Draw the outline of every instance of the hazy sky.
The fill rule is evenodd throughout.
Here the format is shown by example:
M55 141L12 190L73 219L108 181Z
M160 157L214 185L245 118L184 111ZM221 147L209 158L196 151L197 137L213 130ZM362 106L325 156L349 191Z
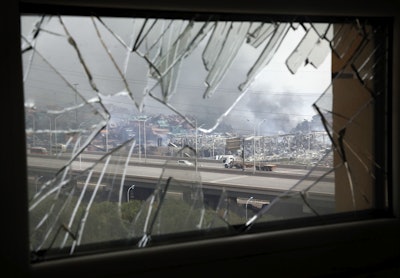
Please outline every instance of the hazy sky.
M309 64L300 67L296 74L291 74L285 63L287 59L305 35L304 29L298 27L297 30L290 29L274 57L258 76L244 96L238 88L241 83L245 81L247 73L261 52L265 44L255 48L244 42L214 93L208 98L202 98L206 88L205 82L208 72L203 65L202 55L211 32L200 43L179 65L179 71L176 71L177 83L176 89L169 99L169 103L184 115L194 115L198 120L199 125L204 124L204 128L210 128L223 113L232 107L232 111L223 120L239 129L252 130L255 126L266 132L288 131L304 118L310 120L315 113L311 105L328 87L331 81L331 60L329 54L318 70ZM125 73L130 92L139 104L144 97L143 113L173 113L173 111L146 95L154 82L149 76L148 65L145 60L134 52L128 52L119 39L129 46L133 44L143 21L128 19L108 19L104 21L110 29L118 35L118 39L101 24L88 18L62 17L63 26L57 16L42 22L42 30L34 42L36 49L47 60L39 63L38 54L35 61L29 67L30 52L24 56L24 66L37 72L28 84L34 96L39 91L43 94L47 92L46 99L54 95L54 103L65 97L67 103L72 101L73 92L67 92L66 80L76 88L85 99L102 96L106 104L109 102L126 108L130 107L133 113L139 112L131 99L117 95L125 91L126 85L121 78L121 72ZM22 22L22 34L27 38L39 17L25 17ZM168 36L171 43L183 29L184 23L176 27ZM66 30L78 45L76 50L68 42ZM143 43L143 47L149 47L157 37L148 35L149 40ZM80 59L80 54L93 79L91 83ZM155 96L161 97L159 87L151 91ZM157 51L165 52L169 48L161 46ZM63 77L54 73L55 68ZM240 95L241 99L234 105ZM169 23L163 22L164 27Z

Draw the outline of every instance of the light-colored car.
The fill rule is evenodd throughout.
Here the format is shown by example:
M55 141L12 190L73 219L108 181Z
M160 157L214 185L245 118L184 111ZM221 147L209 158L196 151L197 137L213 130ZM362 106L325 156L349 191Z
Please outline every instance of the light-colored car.
M179 165L192 166L193 166L195 165L191 162L187 160L179 160L177 161Z

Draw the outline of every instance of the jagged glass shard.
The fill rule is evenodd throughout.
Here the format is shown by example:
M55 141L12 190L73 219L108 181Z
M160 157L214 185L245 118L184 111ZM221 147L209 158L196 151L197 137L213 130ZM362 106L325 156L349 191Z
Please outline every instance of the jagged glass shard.
M247 42L256 48L266 41L269 36L274 32L276 25L273 23L261 23L257 24L252 24L250 28L254 28L254 30L250 30L248 35Z
M24 88L25 92L26 128L28 152L35 153L49 154L55 158L59 159L59 165L71 163L83 149L87 147L102 129L105 125L108 117L107 112L102 106L98 98L86 99L77 89L76 84L69 83L61 73L51 65L49 61L44 58L41 53L35 49L22 54L25 71L25 77ZM51 171L56 174L59 169L54 168Z
M376 84L385 84L385 74L376 74L386 72L385 66L387 54L387 50L384 41L385 31L380 28L375 29L367 28L365 36L365 42L355 55L352 61L351 67L355 74L355 75L363 85L372 94L376 96L382 93L384 86L376 86ZM381 38L374 38L379 36Z
M241 91L245 91L254 80L263 68L266 67L276 52L289 29L289 24L279 23L276 27L272 36L269 40L263 51L248 73L247 72L247 77L246 81L239 86Z
M299 68L303 65L310 64L317 68L321 65L328 55L330 53L329 42L325 40L320 38L317 32L313 29L309 29L304 37L300 43L294 51L288 58L286 62L287 66L291 73L295 74ZM327 26L324 28L327 29Z
M197 167L196 154L195 150L186 146L176 152L175 159L167 161L158 180L154 191L143 204L139 212L132 225L132 236L141 238L137 245L140 247L146 247L155 236L186 232L206 230L220 226L228 228L228 224L221 221L215 221L216 217L206 209L204 199L201 177Z
M58 247L60 252L74 253L79 246L92 243L110 241L119 239L128 238L128 225L132 216L122 212L127 209L125 185L127 175L132 173L127 171L135 141L131 139L123 145L100 158L92 164L78 158L52 178L45 177L40 181L42 185L30 203L29 209L31 217L31 243L34 251L47 250Z
M174 94L178 83L179 76L182 59L190 53L195 46L202 40L206 33L204 31L209 24L205 23L187 22L184 30L179 33L179 37L172 41L168 41L167 50L154 60L152 68L152 77L158 80L161 86L162 98L162 102L168 102L169 98Z
M360 30L356 24L343 24L334 29L334 33L332 38L331 47L333 53L338 57L342 59L347 55L351 54L360 42Z
M207 88L204 94L204 98L209 98L216 89L230 67L240 48L241 47L250 27L250 23L230 23L227 27L224 23L224 27L226 33L212 33L217 35L211 36L209 43L205 50L205 57L208 52L212 52L216 51L214 58L209 61L205 61L206 68L210 68L209 73L206 78L205 81ZM220 45L216 47L216 43L211 43L214 41L219 41ZM216 31L219 27L217 23ZM204 60L208 60L206 56ZM208 66L212 63L212 67Z
M311 25L312 27L321 39L328 38L328 39L330 38L329 31L331 28L332 24L326 23L312 23Z
M250 226L257 222L264 222L306 217L319 216L331 214L335 212L335 189L334 185L335 179L334 165L332 163L333 153L332 149L326 148L317 152L313 151L308 153L309 159L314 162L307 174L286 191L279 195L273 198L266 204L258 210L253 215L246 224Z

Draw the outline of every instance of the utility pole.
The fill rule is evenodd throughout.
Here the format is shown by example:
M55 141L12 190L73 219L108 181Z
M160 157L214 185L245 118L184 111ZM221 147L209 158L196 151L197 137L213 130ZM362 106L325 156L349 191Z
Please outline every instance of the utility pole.
M256 127L254 123L253 141L253 174L255 174L256 164L255 166L256 161L255 152L255 143L256 131Z
M147 163L147 147L146 142L147 144L146 131L146 123L147 119L143 121L143 125L144 139L144 151L145 159L145 163Z
M245 159L244 161L245 157L244 153L245 149L245 139L243 136L242 151L242 171L246 170L245 169L244 166L245 168Z
M75 89L75 93L74 91L75 97L75 103L74 101L75 109L75 125L77 129L78 127L78 117L77 102L77 86L80 84L76 83L74 84L73 84Z
M139 143L138 141L139 145L138 151L139 157L139 161L141 161L141 127L140 120L138 121L139 125L138 133L139 135L139 139L138 137L139 141L138 139Z

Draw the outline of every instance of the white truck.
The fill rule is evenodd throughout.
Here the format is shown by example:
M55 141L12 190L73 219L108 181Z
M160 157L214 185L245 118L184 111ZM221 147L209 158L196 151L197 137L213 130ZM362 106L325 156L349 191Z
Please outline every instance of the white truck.
M243 159L240 157L232 155L225 155L220 158L221 159L225 168L235 168L240 169L251 168L255 166L256 170L267 171L272 171L275 167L276 169L276 165L270 164L266 162L263 162L259 161L255 163L251 161L245 162L243 164Z
M225 155L220 158L221 159L222 159L223 164L225 168L232 168L233 166L234 160L235 162L235 157L232 155Z

